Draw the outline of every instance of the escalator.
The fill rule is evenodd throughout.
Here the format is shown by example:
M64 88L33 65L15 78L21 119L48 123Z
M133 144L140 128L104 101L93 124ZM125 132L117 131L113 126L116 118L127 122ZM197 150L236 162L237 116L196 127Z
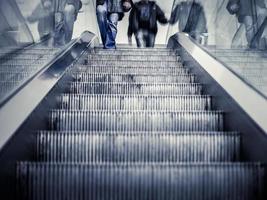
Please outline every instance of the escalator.
M167 199L198 200L264 200L267 196L267 183L266 154L267 150L266 121L267 104L263 94L265 90L265 78L259 79L259 72L265 72L265 53L238 49L208 49L201 46L184 34L168 35L167 47L162 45L152 49L139 49L120 44L116 50L102 50L96 35L90 32L85 32L78 38L61 48L47 46L43 43L33 42L33 23L30 30L21 13L17 12L19 23L3 29L6 40L11 38L14 43L0 47L0 181L1 199L36 200L112 200L163 200ZM94 2L88 2L84 7L84 12L78 16L90 19L88 24L78 20L79 24L97 33ZM13 40L24 34L27 40L26 44ZM19 0L19 5L26 8L24 15L32 9L25 3ZM12 29L18 31L13 35L8 32ZM256 91L260 86L263 91ZM244 77L239 77L240 72Z
M67 199L186 199L222 199L237 200L266 199L266 166L264 160L249 157L246 153L246 132L241 128L232 129L227 107L220 106L217 93L209 90L210 86L203 82L201 73L195 73L194 60L185 56L182 46L173 50L168 48L140 49L122 47L114 51L103 50L97 47L93 48L86 45L76 53L71 53L66 57L62 57L61 61L66 60L68 56L76 54L77 58L62 64L56 62L57 67L52 70L48 68L49 76L59 79L35 110L22 125L12 140L22 148L16 149L17 145L12 146L11 142L2 151L1 160L6 159L9 154L13 155L12 164L4 164L8 169L3 170L9 174L5 180L12 178L9 191L13 191L9 199ZM231 122L238 125L238 120ZM60 70L64 66L62 76Z

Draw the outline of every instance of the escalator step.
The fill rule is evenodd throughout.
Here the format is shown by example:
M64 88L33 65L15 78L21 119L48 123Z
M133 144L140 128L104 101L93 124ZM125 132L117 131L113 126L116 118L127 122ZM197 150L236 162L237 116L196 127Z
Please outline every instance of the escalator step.
M39 59L44 55L40 54L42 55L34 54L24 54L12 55L13 54L6 56L2 58L1 57L1 61L5 61L13 59L16 60L20 59L25 60L25 59L30 60L35 60Z
M190 71L186 68L177 66L178 67L136 67L116 66L92 66L80 65L76 65L74 69L72 69L73 72L78 71L76 72L99 73L136 73L134 74L141 73L141 74L148 73L146 74L153 73L165 73L178 74L183 73L188 74L189 72Z
M2 64L6 65L23 65L38 64L42 64L46 62L47 60L47 58L41 58L37 59L16 59L8 60Z
M0 72L0 80L3 81L13 81L15 82L23 80L31 76L32 74L33 73L25 72Z
M175 67L179 66L179 62L175 61L128 61L110 60L88 60L88 66L93 65L99 65L104 66L102 65L109 66L123 66L136 67L140 66L153 67Z
M125 48L123 50L122 48L115 50L111 50L107 51L102 49L95 49L89 53L95 54L106 55L154 55L165 56L176 55L176 52L172 50L168 49L160 49L156 48L152 49L135 49L133 48L129 49Z
M8 82L0 81L0 97L2 97L9 92L14 88L18 86L20 82Z
M130 82L155 83L161 82L164 83L194 83L195 81L195 76L193 75L183 74L179 75L151 74L126 74L128 73L122 74L117 74L97 73L75 73L71 74L71 75L75 82Z
M94 131L223 131L223 112L217 111L177 111L175 112L163 111L97 111L55 110L50 113L50 120L51 130L66 131L66 130L85 131L93 130Z
M98 82L100 83L90 82L78 82L74 83L71 83L70 88L70 93L97 94L151 94L155 94L178 95L200 95L202 92L202 85L197 83L191 84L186 84L158 83L104 83Z
M60 109L85 110L171 110L211 110L211 97L209 96L190 95L184 96L170 96L165 95L160 96L150 95L97 95L80 95L68 94L64 94L58 97L59 106L57 107Z
M240 155L240 134L236 133L210 132L192 132L188 133L178 132L112 132L54 132L40 131L37 136L37 155L38 161L57 162L92 162L96 163L109 162L191 162L224 162L239 161Z
M89 60L109 60L126 61L137 61L135 60L142 61L179 61L180 59L180 57L178 56L166 56L152 55L154 54L148 55L109 55L93 54L89 54L88 57Z
M41 69L42 66L21 66L23 65L15 66L10 66L6 65L2 66L1 64L0 69L0 73L6 73L10 72L11 73L22 72L20 73L27 72L25 73L29 72L38 71L36 70Z
M17 179L18 185L17 190L21 200L32 200L36 199L45 200L84 200L88 199L99 200L108 200L112 199L121 200L178 200L176 199L191 200L259 200L264 188L263 184L265 175L265 166L258 164L242 163L226 163L204 164L191 163L181 164L117 164L110 163L102 164L73 164L43 163L32 163L22 162L17 164Z

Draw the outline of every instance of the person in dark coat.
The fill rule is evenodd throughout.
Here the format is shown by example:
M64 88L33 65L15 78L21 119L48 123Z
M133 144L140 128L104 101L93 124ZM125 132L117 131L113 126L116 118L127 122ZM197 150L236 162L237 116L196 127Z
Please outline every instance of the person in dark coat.
M164 13L160 7L155 3L157 2L146 0L142 0L139 2L135 3L130 13L129 19L128 34L128 40L131 45L132 41L131 39L133 34L135 35L136 41L138 47L154 47L156 35L158 31L157 21L163 24L167 24L168 23L168 19L166 18Z
M231 15L235 14L238 19L239 24L244 24L246 31L246 36L248 44L248 47L253 47L253 48L258 46L259 39L260 39L262 34L265 27L262 27L263 24L265 26L266 23L263 23L267 16L267 11L264 0L229 0L227 5L227 9ZM233 40L234 42L235 38L238 34L239 30L238 30L235 35Z
M172 12L171 15L169 22L171 24L175 24L178 20L179 22L179 31L187 33L193 38L200 43L204 35L208 32L207 27L207 23L205 15L204 10L201 4L198 3L193 0L187 0L189 1L184 1L176 5L176 6Z
M118 21L122 20L125 11L128 11L131 6L131 0L96 0L96 10L98 23L101 35L101 39L104 47L106 49L115 49L116 47L116 43L117 27Z

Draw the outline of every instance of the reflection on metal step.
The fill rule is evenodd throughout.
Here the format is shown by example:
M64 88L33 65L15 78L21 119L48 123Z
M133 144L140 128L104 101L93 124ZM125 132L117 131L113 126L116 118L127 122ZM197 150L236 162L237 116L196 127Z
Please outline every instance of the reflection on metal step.
M223 112L217 111L178 111L174 112L164 111L103 111L99 110L97 111L55 110L50 113L50 122L51 130L66 131L66 130L85 131L159 131L223 131Z
M92 82L77 82L75 83L71 83L70 90L71 93L82 94L155 94L178 95L200 95L202 92L202 86L203 85L194 83L195 84L188 84L180 83L182 84L164 83L110 83L106 83L98 82L100 83Z
M178 56L166 56L152 55L154 54L148 55L109 55L93 54L89 54L88 57L89 60L109 60L126 61L163 61L180 61L180 57Z
M259 164L235 163L195 164L191 163L181 164L115 164L111 163L101 164L82 164L32 163L22 162L17 165L18 192L21 200L32 200L36 199L49 200L85 200L89 199L98 200L108 200L112 199L121 200L197 200L259 200L264 189L263 185L265 174L265 167Z
M110 60L88 60L88 65L95 65L95 66L99 65L104 66L102 65L109 66L129 66L136 67L134 66L141 67L139 66L154 67L176 67L180 65L181 67L181 63L180 63L176 61L172 62L174 61L128 61Z
M191 96L170 96L164 95L159 96L151 95L98 95L83 95L65 94L58 97L59 106L57 107L60 109L85 110L171 110L211 110L211 97L209 96L189 95Z
M240 135L237 133L207 132L192 132L188 133L178 132L95 132L51 132L43 131L38 133L37 138L37 157L39 161L58 162L92 162L96 163L109 162L216 162L239 161L240 153Z
M158 82L165 83L194 83L195 81L195 77L194 75L184 74L173 75L159 74L123 74L121 73L117 74L97 73L75 73L71 75L75 82L132 82L153 83L160 83Z
M77 65L70 71L74 72L78 72L85 73L85 72L90 73L88 72L95 73L144 73L150 74L148 73L162 73L179 74L183 73L187 74L189 73L189 69L188 68L180 67L138 67L115 66L93 66L81 65Z

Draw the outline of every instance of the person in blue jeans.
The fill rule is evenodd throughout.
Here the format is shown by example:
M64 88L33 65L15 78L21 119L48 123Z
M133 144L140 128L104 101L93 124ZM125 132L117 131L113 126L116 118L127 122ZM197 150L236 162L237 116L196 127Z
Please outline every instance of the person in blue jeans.
M117 29L118 21L122 20L125 11L127 11L131 8L131 4L132 4L130 0L97 0L96 3L96 10L98 23L100 31L101 37L102 42L105 49L116 49L116 41Z
M54 27L55 25L54 32L54 44L55 46L59 46L64 45L71 41L73 33L74 24L77 18L78 13L81 8L82 8L82 4L81 0L50 0L53 2L54 14Z

